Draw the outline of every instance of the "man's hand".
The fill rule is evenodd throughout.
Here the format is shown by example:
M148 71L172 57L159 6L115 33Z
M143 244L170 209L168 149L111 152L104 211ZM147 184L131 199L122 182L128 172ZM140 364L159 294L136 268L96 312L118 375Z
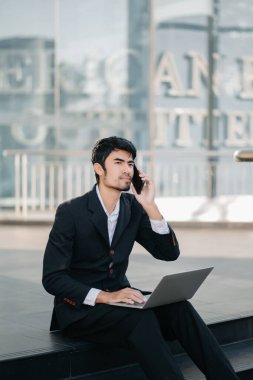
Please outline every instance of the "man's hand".
M141 303L145 302L145 298L140 291L133 289L129 288L125 288L118 291L111 292L101 291L98 295L96 299L96 303L104 303L106 304L118 302L122 302L130 304L134 304L134 302Z
M147 213L150 219L157 220L162 220L163 218L154 200L155 198L155 187L153 182L149 176L147 176L142 172L139 173L141 179L145 182L145 184L140 194L137 194L136 190L135 190L133 185L131 189L134 195L137 200L142 206Z
M140 172L139 175L142 181L145 183L143 188L140 194L137 194L137 193L135 189L133 185L132 187L132 191L137 200L143 207L151 205L154 203L155 193L154 183L153 182L150 177L146 176L143 172Z

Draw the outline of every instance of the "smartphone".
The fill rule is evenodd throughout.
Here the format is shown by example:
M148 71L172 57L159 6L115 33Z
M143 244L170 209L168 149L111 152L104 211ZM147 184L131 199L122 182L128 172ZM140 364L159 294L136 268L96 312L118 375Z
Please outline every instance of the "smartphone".
M132 180L133 185L138 195L139 194L140 194L143 188L144 184L144 183L140 177L139 174L139 172L135 165L134 166L134 174Z

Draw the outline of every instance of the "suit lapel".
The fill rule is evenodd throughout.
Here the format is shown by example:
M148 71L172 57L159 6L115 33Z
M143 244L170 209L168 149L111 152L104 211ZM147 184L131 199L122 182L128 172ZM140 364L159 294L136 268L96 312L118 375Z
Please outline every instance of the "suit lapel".
M122 194L120 200L120 210L118 219L117 223L113 237L111 247L115 246L117 243L122 234L129 223L131 215L131 211L130 202L124 194Z
M90 212L90 217L93 224L101 236L105 239L106 243L110 246L108 233L107 216L99 200L97 195L95 185L93 189L90 193L88 205L88 208ZM120 200L120 210L118 219L117 223L113 237L111 246L115 246L125 229L129 223L131 215L131 208L129 199L122 193Z
M88 204L88 208L90 212L90 218L94 226L99 233L105 240L108 246L109 244L108 228L107 223L107 216L98 198L95 185L93 189L90 193Z

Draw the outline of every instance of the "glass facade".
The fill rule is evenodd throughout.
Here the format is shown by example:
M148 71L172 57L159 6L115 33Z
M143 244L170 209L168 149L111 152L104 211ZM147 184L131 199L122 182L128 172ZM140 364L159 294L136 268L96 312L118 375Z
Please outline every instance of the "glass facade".
M139 150L167 151L228 150L232 152L238 147L249 147L253 145L253 114L252 110L253 88L253 30L252 26L253 6L251 0L238 1L234 0L88 0L0 0L0 196L1 206L11 205L14 197L14 179L13 160L2 155L5 149L20 149L30 151L59 150L89 150L97 139L111 135L119 135L133 140Z
M156 28L156 36L157 54L159 58L157 70L157 114L158 120L156 128L158 136L156 145L165 147L200 148L207 147L217 149L235 148L252 146L253 142L252 104L253 86L253 55L252 46L253 30L251 21L253 17L253 5L251 1L233 1L225 0L201 1L170 1L160 0ZM208 126L211 122L212 128L211 142L208 130Z

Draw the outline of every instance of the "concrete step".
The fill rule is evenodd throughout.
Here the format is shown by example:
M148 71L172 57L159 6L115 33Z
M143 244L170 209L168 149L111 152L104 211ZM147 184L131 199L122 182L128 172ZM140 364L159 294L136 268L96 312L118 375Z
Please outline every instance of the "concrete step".
M222 346L226 355L229 359L241 380L253 380L253 339L249 340L243 341ZM74 378L80 380L119 380L148 380L138 364L135 364L108 371L97 372L97 373ZM186 354L176 355L176 360L181 369L186 380L204 380L205 377Z
M27 380L31 379L42 380L79 379L83 379L110 380L119 379L144 380L145 376L135 361L133 355L129 350L112 347L106 348L78 340L65 338L59 332L49 333L39 330L32 331L28 330L25 335L9 334L5 349L0 356L0 377L4 380ZM231 360L236 369L243 379L253 379L252 371L253 365L253 316L212 323L209 326ZM184 372L187 379L203 379L203 377L189 360L188 356L184 353L182 347L176 342L169 342L172 351ZM36 349L28 348L36 343Z

